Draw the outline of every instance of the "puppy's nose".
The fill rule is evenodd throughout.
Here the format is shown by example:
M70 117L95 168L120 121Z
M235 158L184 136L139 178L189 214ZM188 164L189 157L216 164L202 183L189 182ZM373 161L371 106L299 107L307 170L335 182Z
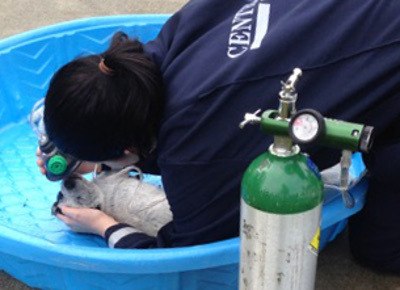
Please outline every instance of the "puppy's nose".
M52 207L51 210L52 215L57 215L58 213L63 214L61 210L58 206L58 202L55 202Z
M64 185L67 190L72 190L75 186L75 180L73 178L69 178L64 181Z

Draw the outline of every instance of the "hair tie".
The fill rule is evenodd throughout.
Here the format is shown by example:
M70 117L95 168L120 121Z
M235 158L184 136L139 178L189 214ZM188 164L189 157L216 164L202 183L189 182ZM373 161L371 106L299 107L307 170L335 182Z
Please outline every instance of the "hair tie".
M98 65L99 69L102 73L103 73L107 75L112 75L114 74L114 70L108 67L104 62L104 58L103 57Z

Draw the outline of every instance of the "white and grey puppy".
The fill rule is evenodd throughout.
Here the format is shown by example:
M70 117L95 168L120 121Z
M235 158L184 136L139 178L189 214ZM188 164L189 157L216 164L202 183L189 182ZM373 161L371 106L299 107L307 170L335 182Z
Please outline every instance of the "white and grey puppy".
M112 217L119 222L128 224L146 234L152 236L156 236L160 228L172 220L172 214L164 191L160 188L154 185L147 183L142 180L143 176L139 168L131 166L117 172L113 171L105 171L99 174L90 181L84 178L82 175L74 173L67 179L63 181L57 200L54 204L52 210L53 214L60 212L59 205L63 205L74 207L96 208L101 210ZM132 176L129 174L133 171L138 171L138 176Z

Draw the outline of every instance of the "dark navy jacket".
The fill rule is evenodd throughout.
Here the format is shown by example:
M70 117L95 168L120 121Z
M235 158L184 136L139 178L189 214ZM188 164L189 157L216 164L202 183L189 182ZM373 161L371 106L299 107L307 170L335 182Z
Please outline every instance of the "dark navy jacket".
M311 108L319 110L324 116L363 123L375 127L377 134L376 148L399 142L400 46L400 1L358 0L345 1L335 0L193 0L171 17L155 40L147 44L146 51L160 67L164 78L166 98L165 112L158 140L158 165L175 220L163 228L156 239L137 233L131 233L118 240L114 247L173 247L205 243L237 236L239 231L240 180L245 169L254 158L268 148L272 138L264 135L256 125L240 130L238 126L246 112L253 112L257 109L277 108L281 80L285 80L296 66L304 71L298 86L299 97L297 108ZM321 148L309 151L319 167L324 168L337 162L338 155ZM373 153L369 163L370 169L385 167ZM125 226L119 225L107 230L108 237ZM393 173L386 182L391 189L396 177Z

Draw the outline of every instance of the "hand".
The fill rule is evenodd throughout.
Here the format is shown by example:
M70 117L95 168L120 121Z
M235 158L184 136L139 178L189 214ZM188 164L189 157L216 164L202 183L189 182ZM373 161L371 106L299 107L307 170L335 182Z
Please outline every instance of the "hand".
M46 171L44 162L42 158L41 159L42 153L39 147L38 147L36 151L37 161L36 159L36 163L38 166L40 171L44 176L46 173Z
M105 237L105 232L109 227L119 223L117 221L100 210L87 208L71 208L73 207L60 206L62 214L55 215L68 226L72 230L76 232L83 233L87 233L96 234Z
M90 162L84 161L86 162L82 162L81 165L73 172L76 172L80 174L84 174L92 172L95 169L96 163ZM44 162L42 158L42 153L40 149L41 148L37 148L36 153L37 158L36 163L38 166L40 171L44 176L46 173L46 171Z

